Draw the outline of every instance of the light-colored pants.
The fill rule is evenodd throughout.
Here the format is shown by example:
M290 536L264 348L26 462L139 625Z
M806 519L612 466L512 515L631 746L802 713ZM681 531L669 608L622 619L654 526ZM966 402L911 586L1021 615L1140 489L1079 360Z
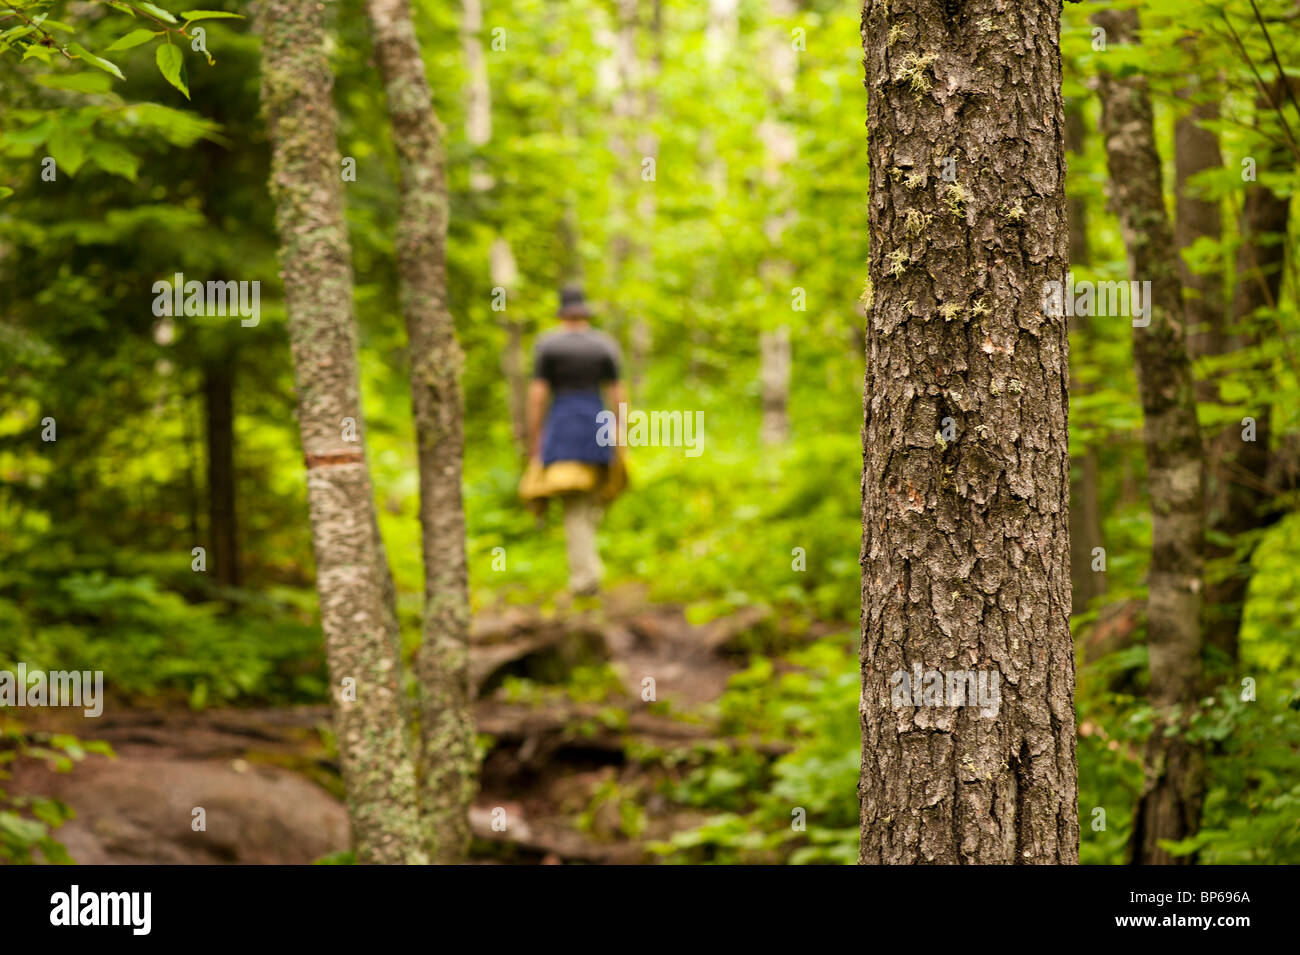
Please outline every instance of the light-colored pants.
M571 591L577 594L591 593L598 590L604 571L597 549L596 534L603 515L604 505L600 492L590 491L562 495L567 558Z

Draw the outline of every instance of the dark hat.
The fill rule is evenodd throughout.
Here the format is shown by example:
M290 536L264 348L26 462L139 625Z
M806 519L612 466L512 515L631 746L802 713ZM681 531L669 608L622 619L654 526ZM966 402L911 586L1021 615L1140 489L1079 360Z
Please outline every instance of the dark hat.
M586 301L582 288L575 285L570 285L562 288L560 294L560 303L557 315L564 317L580 317L585 318L590 317L591 313Z

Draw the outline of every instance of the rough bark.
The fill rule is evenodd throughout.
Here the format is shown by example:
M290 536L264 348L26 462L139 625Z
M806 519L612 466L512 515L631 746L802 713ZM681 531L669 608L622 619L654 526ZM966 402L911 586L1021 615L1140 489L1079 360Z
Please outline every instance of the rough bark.
M229 350L206 361L203 370L203 385L206 422L208 511L209 540L211 551L211 568L215 581L223 587L238 588L240 581L237 541L233 419L234 351Z
M1078 455L1079 478L1074 480L1072 467L1070 524L1072 603L1075 612L1086 610L1096 598L1104 595L1106 590L1105 574L1093 570L1093 549L1104 546L1099 499L1100 480L1097 448L1085 441ZM1071 270L1089 263L1090 255L1086 197L1067 195L1067 217L1069 229L1069 260ZM1070 331L1074 332L1079 347L1071 362L1070 393L1072 397L1090 392L1091 385L1079 379L1073 370L1087 361L1091 339L1089 316L1078 315L1069 318ZM1086 149L1086 127L1081 106L1077 103L1066 103L1066 152L1081 157Z
M1046 283L1063 281L1068 265L1058 0L966 2L958 12L939 0L867 0L863 21L870 160L870 260L863 470L861 850L861 863L1036 864L1077 863L1079 840L1068 529L1068 345L1066 319L1043 308ZM914 667L939 671L978 670L1000 680L1000 702L988 712L972 706L896 706L890 696L894 674ZM943 179L944 159L953 158L954 182Z
M1178 257L1163 197L1160 160L1154 137L1151 101L1145 78L1138 74L1116 77L1102 69L1098 85L1113 201L1128 252L1131 278L1152 283L1150 325L1133 329L1134 353L1144 420L1144 440L1152 526L1152 547L1148 578L1147 634L1151 700L1158 721L1145 749L1146 779L1133 824L1133 860L1148 865L1191 861L1189 857L1174 857L1159 846L1159 840L1181 840L1197 830L1203 796L1203 758L1199 750L1184 739L1181 729L1197 697L1201 678L1201 620L1203 557L1203 453L1197 419L1193 378L1186 340ZM1098 12L1093 21L1105 29L1110 44L1137 43L1138 18L1135 10Z
M293 0L263 0L256 9L257 26L263 37L262 96L272 148L271 189L274 197L298 403L299 428L307 467L307 481L321 617L334 696L334 724L357 857L361 863L423 862L416 806L415 776L401 712L400 661L394 657L389 615L384 605L371 482L362 445L343 440L343 418L354 418L362 438L350 254L344 218L331 75L324 48L324 5ZM355 694L344 688L344 681L354 681Z
M1256 422L1255 441L1244 441L1240 422L1231 424L1212 438L1211 478L1207 496L1207 519L1216 536L1233 540L1229 545L1210 544L1209 556L1220 563L1207 582L1205 618L1206 645L1216 651L1221 664L1233 669L1238 659L1241 618L1250 576L1251 545L1241 546L1240 536L1266 526L1274 516L1269 512L1271 416L1267 403L1247 409ZM1260 182L1248 183L1240 219L1231 327L1225 328L1213 343L1225 353L1255 348L1261 341L1260 320L1254 315L1258 310L1277 306L1285 260L1290 197L1279 197ZM1260 167L1274 171L1291 167L1295 160L1288 150L1276 147L1265 156ZM1255 375L1267 376L1267 366L1253 369ZM1270 108L1262 97L1256 109Z
M469 708L468 651L469 608L462 487L463 419L461 376L463 361L447 299L445 262L448 207L442 139L407 0L369 0L368 9L400 167L400 212L397 227L399 294L408 334L413 407L418 453L425 590L422 639L415 663L421 714L420 799L421 824L432 860L450 863L464 859L469 843L468 813L475 789L476 770L473 721Z

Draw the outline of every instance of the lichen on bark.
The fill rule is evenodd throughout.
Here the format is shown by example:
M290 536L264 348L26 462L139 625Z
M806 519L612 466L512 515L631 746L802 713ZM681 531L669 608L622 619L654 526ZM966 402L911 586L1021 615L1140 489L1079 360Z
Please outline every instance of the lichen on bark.
M462 862L469 846L469 809L475 791L477 770L473 721L469 704L468 643L469 619L465 530L461 484L463 443L462 356L448 304L445 261L448 208L442 129L436 114L407 0L368 0L368 11L400 168L400 208L397 224L399 297L408 333L413 411L417 440L425 585L422 641L414 662L420 695L420 816L425 843L434 862Z
M271 190L274 198L296 387L301 441L308 466L307 484L322 626L334 701L334 726L357 858L361 863L416 863L426 861L418 826L415 774L402 713L400 661L395 654L395 621L386 604L372 491L364 450L364 419L360 405L350 252L343 212L331 74L324 50L324 5L293 0L261 0L255 20L263 41L262 97L272 149ZM343 419L356 420L360 445L343 439Z
M1068 530L1067 320L1042 308L1045 284L1066 277L1067 245L1058 0L964 2L953 16L940 0L865 0L862 31L868 104L870 183L870 270L863 442L861 844L862 864L1076 863L1078 824ZM891 676L916 664L939 671L986 670L1000 679L1001 699L993 714L976 707L900 706L891 697ZM955 440L937 441L947 417L955 424Z

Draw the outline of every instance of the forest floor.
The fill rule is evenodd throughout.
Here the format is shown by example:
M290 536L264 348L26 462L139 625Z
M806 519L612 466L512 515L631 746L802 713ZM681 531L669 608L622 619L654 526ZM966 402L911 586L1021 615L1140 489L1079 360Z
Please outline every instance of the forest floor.
M653 861L653 845L702 822L707 814L673 803L664 793L692 764L742 745L770 758L786 750L782 743L730 738L720 731L716 702L744 663L754 634L781 628L769 609L750 607L698 627L689 623L680 607L648 603L639 587L614 589L596 606L555 610L509 607L474 618L471 671L479 736L486 741L480 792L471 815L475 861L528 863L609 863ZM115 758L91 754L62 774L37 761L18 768L8 788L13 792L49 795L70 805L76 816L54 833L79 863L308 863L348 848L348 831L336 764L327 745L330 709L323 705L260 709L106 708L92 735L112 745ZM45 710L24 721L30 730L86 733L84 721L74 727L67 711ZM817 627L800 639L816 639Z

